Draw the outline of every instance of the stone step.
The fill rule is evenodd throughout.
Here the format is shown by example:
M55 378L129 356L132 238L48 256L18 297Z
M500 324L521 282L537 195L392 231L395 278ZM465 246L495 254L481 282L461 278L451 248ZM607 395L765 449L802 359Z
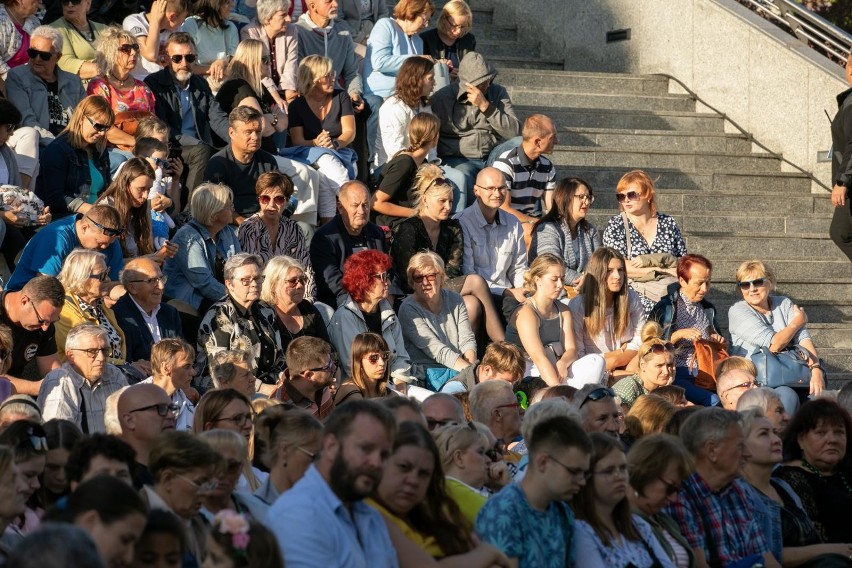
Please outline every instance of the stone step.
M752 144L744 135L729 133L709 133L702 131L666 131L639 129L635 130L575 127L557 123L559 143L566 146L603 148L618 148L623 151L643 151L648 149L671 152L699 152L717 154L745 154L751 152Z
M633 168L638 164L643 164L643 168L707 171L726 170L734 170L740 172L763 173L780 173L781 162L776 156L769 154L750 153L742 154L733 154L687 151L680 152L660 151L656 148L650 148L642 152L626 150L617 147L591 148L579 146L566 146L558 145L554 149L552 158L556 164L577 167L585 167L589 166L622 168L626 171Z
M848 349L852 349L852 324L843 325L820 323L809 323L807 328L816 346L823 346L829 348Z
M659 111L582 108L555 107L551 105L531 106L522 105L513 100L515 110L520 120L524 120L529 114L540 113L547 115L562 127L625 129L664 131L703 131L709 133L724 133L724 119L721 115L683 111ZM503 78L498 75L498 83Z
M826 235L830 221L830 217L826 215L819 216L815 215L803 219L798 212L789 216L754 216L745 211L734 210L729 214L720 215L721 211L716 210L713 215L694 214L694 212L672 215L683 233L699 232L704 233L727 233L741 231L747 228L751 232L771 234L802 235L800 234ZM589 212L587 219L597 227L603 228L612 216L618 215L619 211L614 209L600 210L596 208Z
M515 55L501 55L489 56L486 54L488 61L501 73L506 69L516 69L520 68L525 69L560 70L564 70L564 60L557 60L538 57L534 58Z
M597 94L562 92L557 90L547 90L531 87L521 87L509 85L505 85L513 103L537 107L550 106L608 110L612 109L654 111L695 111L695 101L689 95L673 94L660 95L614 94Z
M494 12L493 8L489 7L472 7L473 20L477 27L481 25L489 24L493 24L493 16Z
M533 72L521 69L509 69L500 73L498 82L505 86L522 87L544 90L555 90L561 92L596 94L625 94L629 93L660 96L669 95L669 81L663 77L639 75L626 75L599 73L584 73L560 71L542 72Z
M770 264L781 281L792 281L807 278L817 279L830 278L852 278L852 264L848 260L842 261L825 261L821 259L811 260L807 262L784 260L777 260L761 259L766 263ZM742 260L717 260L713 259L713 278L728 275L732 280Z
M846 257L827 236L820 238L810 238L775 236L745 233L730 233L725 235L715 234L705 236L696 234L686 235L685 240L689 252L702 255L712 260L722 258L732 259L753 258L765 258L807 261L815 257L821 260L841 260Z
M477 51L481 52L485 57L487 61L496 56L528 56L532 58L536 58L540 56L539 43L531 40L523 41L510 41L503 38L498 39L477 39Z
M477 48L479 48L479 42L486 40L499 40L513 42L518 40L517 26L513 24L500 25L494 23L480 26L478 22L474 18L474 28L472 31L477 41Z

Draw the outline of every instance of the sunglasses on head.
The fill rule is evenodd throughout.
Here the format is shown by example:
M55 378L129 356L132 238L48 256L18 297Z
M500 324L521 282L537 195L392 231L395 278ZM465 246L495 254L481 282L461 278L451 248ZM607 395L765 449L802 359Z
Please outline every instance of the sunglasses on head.
M101 124L96 122L89 117L84 115L87 120L94 129L98 132L103 133L110 129L110 125Z
M126 54L130 54L132 52L140 52L140 45L137 43L134 44L124 44L118 47L118 51Z
M185 55L179 54L175 55L172 55L169 57L172 62L176 64L180 63L185 59L187 63L191 64L196 62L197 58L197 54L187 54Z
M617 193L616 198L619 203L626 201L635 201L641 199L641 194L636 191L629 191L624 193Z
M384 351L379 353L372 353L367 356L367 360L372 364L376 364L380 358L386 362L390 359L391 353L388 351Z
M28 48L26 51L29 59L33 60L38 57L43 61L49 61L53 57L53 53L49 52L42 51L32 48Z
M746 290L750 289L752 285L756 288L763 287L766 283L766 279L762 277L748 281L741 281L737 282L737 286L742 290Z
M94 225L101 230L104 235L111 238L120 236L124 231L122 228L113 228L107 227L95 221L90 217L84 214L84 218L90 223Z
M616 394L614 390L608 387L601 387L591 391L585 398L580 405L580 408L588 402L596 402L604 398L615 398Z
M268 205L272 201L276 205L280 206L284 205L287 199L282 195L277 195L273 198L272 196L268 195L260 195L259 198L259 203L262 205Z
M659 354L663 354L666 352L675 352L675 347L670 341L665 343L656 343L652 345L648 348L648 353Z

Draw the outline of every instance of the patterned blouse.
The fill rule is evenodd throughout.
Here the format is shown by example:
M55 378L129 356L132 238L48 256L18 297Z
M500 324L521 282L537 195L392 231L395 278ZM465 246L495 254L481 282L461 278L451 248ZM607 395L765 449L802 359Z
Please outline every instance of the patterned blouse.
M145 111L155 113L155 96L144 82L134 79L133 87L129 90L119 91L103 75L91 79L87 88L87 95L100 95L109 101L112 109L115 113L127 111Z
M109 345L112 351L111 352L110 358L115 359L122 359L121 346L121 338L107 317L102 308L102 300L98 299L94 305L90 305L83 301L79 296L71 295L77 302L83 313L89 316L92 320L96 320L99 326L107 332Z
M703 307L700 303L689 302L680 291L677 298L676 320L672 329L674 331L683 329L694 328L701 330L701 339L709 339L711 323ZM692 341L687 339L681 339L676 344L675 358L677 367L689 367L694 356L694 345Z
M29 36L40 24L39 20L34 16L27 18L23 24L22 28L17 26L4 5L0 5L0 76L5 77L9 70L9 63L22 49L26 49L29 45Z

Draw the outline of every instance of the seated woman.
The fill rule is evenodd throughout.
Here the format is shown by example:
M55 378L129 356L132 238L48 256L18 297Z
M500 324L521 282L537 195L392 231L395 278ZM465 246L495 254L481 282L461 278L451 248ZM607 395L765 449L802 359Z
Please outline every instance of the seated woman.
M65 362L65 340L70 329L81 323L92 323L106 330L111 352L107 362L120 366L126 362L126 343L124 333L118 325L113 309L104 304L103 299L109 296L109 290L105 285L110 279L104 253L79 248L73 250L64 261L58 278L65 288L66 296L59 320L55 324L56 340L58 348L57 355L61 361Z
M787 412L780 397L775 390L768 387L759 387L746 390L739 398L736 408L739 413L752 408L760 409L766 418L772 423L774 432L781 436L790 422L790 417Z
M257 13L257 21L240 29L240 36L242 40L253 39L261 41L264 47L264 53L270 57L270 77L286 101L290 102L298 96L296 78L296 73L298 62L298 36L296 24L291 23L290 11L291 5L290 0L258 0L256 5Z
M604 382L609 374L616 376L627 376L633 372L623 370L636 356L641 345L641 330L646 320L640 296L628 288L624 257L617 251L607 246L593 252L579 295L569 301L578 359L591 354L602 356L598 368L584 373L592 381ZM570 383L578 388L588 381Z
M825 389L825 373L810 334L806 327L808 320L804 310L787 297L770 295L778 283L774 270L758 259L741 263L736 272L736 281L743 298L729 309L729 330L731 334L731 354L750 357L766 346L772 354L796 347L807 358L807 364L811 371L808 394L816 397Z
M429 566L428 556L438 560L437 565L449 564L474 568L510 565L504 554L491 544L477 544L469 523L453 500L445 486L438 446L426 428L414 422L402 422L394 440L393 450L380 482L373 495L367 502L380 512L388 524L392 540L397 551L401 566ZM412 544L425 553L423 563L418 562L407 554L412 553Z
M783 436L784 464L772 471L775 476L788 483L801 500L802 508L814 524L822 542L835 543L852 543L852 526L847 521L848 512L852 504L852 493L847 488L852 478L852 470L845 460L850 453L852 422L847 412L834 402L823 397L805 403L793 417Z
M576 293L581 287L589 260L596 249L602 246L601 236L596 229L586 218L589 209L594 202L594 193L589 183L577 178L563 178L557 184L552 196L551 207L534 225L528 256L531 263L539 254L552 253L565 261L564 285L572 287Z
M390 375L390 366L388 362L391 356L387 343L380 335L369 332L357 334L352 342L352 352L350 365L352 372L350 376L343 381L335 394L334 401L335 406L339 406L348 400L379 398L394 394L392 390L388 389L388 382Z
M41 5L39 2L31 2L24 0L9 0L0 4L0 35L3 39L3 45L0 51L0 76L5 77L10 68L26 64L30 61L27 53L30 35L41 23L35 15Z
M627 495L630 489L627 459L620 441L604 433L591 433L593 452L590 465L591 477L572 501L572 507L576 516L576 567L581 568L625 568L629 566L637 568L675 568L674 563L656 536L650 524L632 512Z
M334 216L336 204L336 190L357 175L356 153L349 146L355 138L355 119L351 99L345 90L336 88L331 59L318 55L309 55L300 61L298 69L298 89L301 96L293 101L289 108L289 129L291 149L287 150L286 155L309 163L330 180L335 187L335 195L320 193L318 206L320 219L329 219Z
M449 423L433 433L440 452L440 462L445 474L447 493L459 508L466 521L473 525L480 510L488 500L481 490L489 479L491 460L487 455L492 447L485 436L473 422L465 424Z
M288 256L275 256L269 260L263 270L264 280L261 292L261 299L274 309L281 328L282 338L282 347L285 351L290 342L300 336L312 336L329 341L326 325L320 313L311 301L306 299L308 286L310 282L306 268L297 260Z
M473 25L473 15L468 3L463 0L451 0L444 5L435 28L428 29L420 33L420 37L423 43L423 54L429 56L445 67L441 72L448 74L436 88L440 88L450 83L458 80L458 71L460 62L467 53L476 50L476 38L470 31Z
M650 434L635 442L627 453L630 486L634 490L627 493L633 513L650 525L657 539L676 568L692 568L696 565L693 550L679 529L677 524L663 509L669 501L676 497L682 483L692 472L692 458L679 438L666 434Z
M275 385L286 365L280 327L274 311L269 305L260 300L260 292L263 281L262 264L258 257L245 253L239 253L227 258L224 267L224 278L227 296L213 304L202 320L199 330L196 364L196 373L203 383L209 377L208 358L222 350L236 349L247 350L252 353L251 368L255 370L257 380L267 385Z
M813 566L850 566L852 562L848 557L852 549L852 543L824 544L814 524L803 509L801 500L788 483L777 477L773 477L773 472L782 460L782 441L760 409L751 409L741 413L745 447L745 463L743 467L743 477L751 485L753 499L758 505L755 510L756 517L762 519L765 528L764 532L774 556L785 565L797 566L806 563ZM841 555L837 559L832 555Z
M659 322L663 329L663 338L673 343L676 347L675 358L676 365L675 384L685 388L688 400L696 404L711 406L719 404L719 399L717 395L695 385L695 380L692 371L695 353L694 341L698 339L711 340L727 345L727 341L719 334L715 307L705 298L711 286L712 263L703 256L687 254L678 258L677 271L678 282L669 286L669 291L654 307L648 318Z
M218 352L209 359L210 376L214 389L233 389L250 399L254 398L257 392L256 387L256 382L251 365L253 356L249 350L224 350Z
M560 258L552 254L543 254L536 258L524 276L524 288L532 293L508 321L506 339L522 348L528 359L527 376L540 376L550 387L562 384L568 379L570 383L576 377L585 375L586 365L591 365L593 371L598 372L599 361L594 358L578 363L571 311L559 299L563 292L564 265Z
M639 256L654 254L667 254L679 258L687 253L686 246L678 226L673 217L657 212L654 183L647 173L640 170L635 170L623 175L617 186L617 197L622 213L611 218L603 232L603 244L616 250L627 260L626 276L634 281L647 278L649 274L668 275L672 281L677 275L674 267L647 266ZM665 293L657 297L639 296L646 316ZM631 289L636 285L631 282Z
M205 75L212 91L217 92L224 78L229 61L234 55L239 43L239 36L236 25L228 19L232 8L231 0L199 0L192 5L194 14L186 19L183 24L182 30L190 35L195 43L198 59L192 71L197 74Z
M95 45L99 37L108 26L88 19L88 11L92 4L92 0L83 0L76 4L69 2L61 3L62 17L49 25L59 30L63 40L62 54L59 59L58 65L62 70L79 76L85 86L89 80L100 74L95 59Z
M49 209L54 219L64 218L72 213L85 213L111 182L110 166L106 150L107 142L105 134L113 125L115 117L108 101L100 96L87 96L76 106L65 130L41 152L39 174L35 191Z
M622 407L625 413L629 411L634 402L641 396L652 393L657 389L672 383L674 376L675 349L672 344L661 339L662 329L656 322L649 321L643 326L641 334L642 344L638 352L638 370L636 374L624 378L615 383L612 388L620 398Z
M316 292L314 276L308 247L304 234L295 221L284 215L284 211L294 191L294 185L289 176L281 172L275 171L262 173L256 181L256 191L260 208L258 212L247 219L239 226L238 237L243 252L247 252L259 256L265 265L274 257L285 255L303 263L303 274L307 279L303 291L310 300Z
M237 490L237 485L244 467L248 459L248 441L241 435L233 431L217 428L199 433L200 438L209 444L222 460L223 466L220 470L217 480L218 484L214 489L201 496L202 506L200 513L209 523L219 513L224 510L231 510L250 513L253 517L265 518L265 509L254 498L247 494Z

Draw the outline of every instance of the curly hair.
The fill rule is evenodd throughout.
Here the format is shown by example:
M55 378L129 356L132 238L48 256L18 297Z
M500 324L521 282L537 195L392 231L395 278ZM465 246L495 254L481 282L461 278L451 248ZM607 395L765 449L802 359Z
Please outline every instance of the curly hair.
M395 91L396 96L404 103L411 108L416 110L422 105L428 104L428 98L422 95L422 84L424 77L430 73L434 75L434 63L424 57L414 56L406 59L400 68L396 78Z
M128 31L124 30L118 26L110 26L101 32L96 45L95 58L95 62L100 73L104 76L113 69L117 61L119 52L119 48L124 41L130 44L138 44L137 39ZM137 57L142 57L140 53Z
M343 269L342 286L357 304L366 300L368 291L373 287L376 275L381 274L391 269L392 265L391 257L382 252L370 249L353 254L345 261Z
M120 171L107 190L103 193L97 202L104 202L112 197L112 205L118 212L121 219L121 225L127 229L131 229L138 248L138 255L147 255L155 252L152 236L150 206L147 199L143 206L135 206L132 201L132 197L129 190L131 182L142 176L150 177L152 184L155 179L155 173L150 164L144 158L132 158L123 165ZM119 237L122 250L124 257L132 256L127 248L127 238L128 230L125 230Z

